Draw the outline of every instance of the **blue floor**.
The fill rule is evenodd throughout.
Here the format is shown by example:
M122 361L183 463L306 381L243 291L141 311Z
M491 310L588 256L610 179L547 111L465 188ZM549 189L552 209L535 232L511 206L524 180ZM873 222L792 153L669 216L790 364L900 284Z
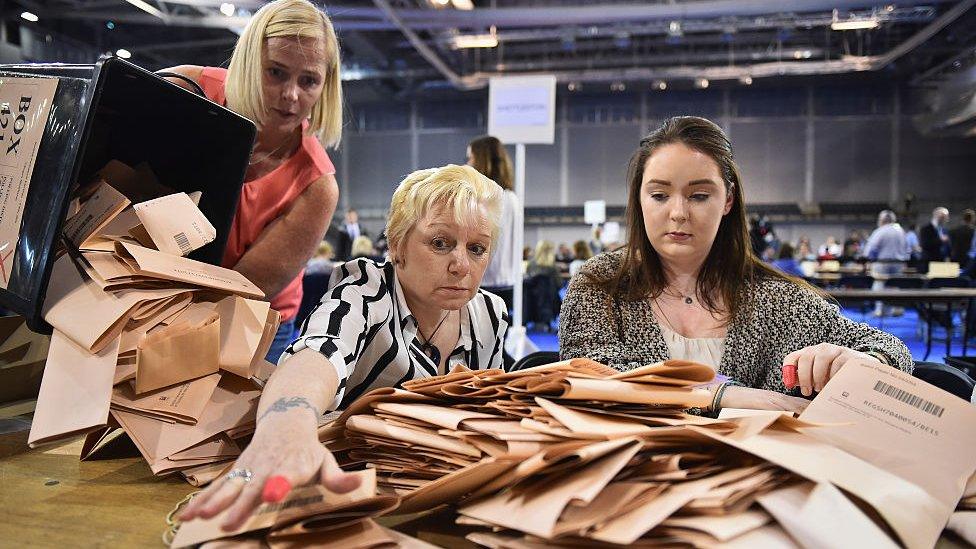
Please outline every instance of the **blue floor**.
M859 310L845 308L842 312L846 316L858 322L865 322L874 327L882 329L898 337L907 345L915 360L924 360L925 352L924 331L919 328L917 313L913 310L906 310L904 315L900 317L885 317L883 320L872 316L869 311L865 318ZM558 339L555 333L546 333L534 330L530 328L528 335L534 344L542 351L558 351ZM945 330L937 326L934 330L934 337L932 345L932 351L927 360L935 362L944 362L943 358L946 354L945 339ZM956 321L957 330L952 343L950 356L962 355L962 327L957 314ZM976 354L976 334L971 334L968 353L971 355Z

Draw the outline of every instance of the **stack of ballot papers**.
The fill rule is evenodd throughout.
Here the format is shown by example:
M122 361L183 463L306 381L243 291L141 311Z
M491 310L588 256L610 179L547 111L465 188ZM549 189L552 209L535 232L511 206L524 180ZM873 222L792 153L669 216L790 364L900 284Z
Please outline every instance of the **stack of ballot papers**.
M849 363L826 387L799 418L783 412L726 409L718 419L686 414L685 409L708 406L712 395L700 386L714 377L709 367L684 361L669 361L620 372L583 358L516 372L455 370L448 375L404 383L403 389L379 389L364 395L332 423L321 427L319 437L346 469L375 469L380 490L402 497L397 513L414 513L447 505L456 510L458 524L485 527L467 538L483 546L513 548L602 546L679 547L933 547L976 470L976 407L898 370L879 364Z
M178 193L135 204L103 179L64 223L64 252L55 262L43 311L45 320L54 327L29 438L31 448L86 434L83 459L124 430L157 474L181 472L194 484L207 482L242 451L238 442L253 431L255 411L263 380L271 371L264 359L280 321L258 287L235 271L188 259L185 255L214 240L215 231L189 195Z
M222 540L230 547L250 546L283 549L297 547L334 547L346 549L366 549L376 547L412 546L416 544L401 544L402 539L398 534L380 526L372 519L394 510L400 501L394 495L377 495L375 470L367 469L354 473L360 477L360 486L353 491L342 494L334 493L319 485L306 486L293 489L284 500L278 503L264 503L258 507L244 525L232 531L223 531L220 526L226 518L227 510L210 519L197 519L181 524L170 546L174 548L189 547L216 540ZM417 541L416 546L428 546Z

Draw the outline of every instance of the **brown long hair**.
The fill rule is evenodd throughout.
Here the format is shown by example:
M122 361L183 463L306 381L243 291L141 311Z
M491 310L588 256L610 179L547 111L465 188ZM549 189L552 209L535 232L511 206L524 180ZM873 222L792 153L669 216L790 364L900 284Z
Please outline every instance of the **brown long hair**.
M483 136L472 140L469 144L473 161L473 167L488 178L493 180L506 190L513 190L513 171L511 161L504 146L498 138L491 136Z
M660 296L668 282L659 256L646 235L640 197L645 163L659 147L677 142L707 155L717 164L727 191L732 197L732 208L721 220L716 237L699 273L696 288L704 306L711 312L720 312L719 297L733 319L746 305L741 289L763 277L782 279L807 287L804 282L785 276L756 257L750 244L743 191L730 140L719 126L707 119L690 116L681 116L668 119L658 128L642 139L629 164L627 178L629 187L626 220L629 235L619 272L605 279L588 279L600 286L611 295L631 301Z

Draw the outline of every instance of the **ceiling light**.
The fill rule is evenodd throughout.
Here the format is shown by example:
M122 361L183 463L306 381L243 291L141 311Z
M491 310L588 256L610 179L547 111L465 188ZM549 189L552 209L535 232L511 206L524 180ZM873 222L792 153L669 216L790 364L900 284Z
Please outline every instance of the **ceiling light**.
M220 5L219 9L221 13L228 17L233 16L236 12L236 8L234 4L225 2Z
M611 91L616 92L621 92L626 90L626 85L622 82L613 82L610 87Z
M696 88L703 89L708 88L709 84L709 80L705 78L696 78L694 84Z
M670 36L682 36L683 34L682 27L680 21L672 21L669 23L668 34Z
M831 29L837 31L872 29L877 27L881 24L875 16L861 19L853 18L846 20L840 20L838 10L834 8L832 18Z
M448 5L450 2L450 0L432 0L432 3L437 6L443 7Z
M568 91L572 92L579 91L582 87L581 83L577 82L570 82L567 86Z
M115 51L117 56L123 59L129 59L131 56L131 52L126 49L121 48Z
M751 85L753 82L752 76L747 75L739 78L739 82L744 85Z
M28 11L23 11L20 16L24 19L31 22L36 22L39 20L38 16L33 13Z
M473 10L474 8L473 2L470 0L451 0L451 3L455 9L462 10Z
M108 30L114 30L116 27L115 23L112 21L107 21L105 25Z
M493 32L486 34L460 35L454 36L454 47L457 49L480 48L493 48L498 46L498 40L496 34Z
M657 90L662 91L666 90L667 88L667 84L664 80L659 80L654 82L653 83L652 87Z
M125 1L138 8L150 14L160 18L164 18L164 14L160 10L146 2L145 0L125 0Z

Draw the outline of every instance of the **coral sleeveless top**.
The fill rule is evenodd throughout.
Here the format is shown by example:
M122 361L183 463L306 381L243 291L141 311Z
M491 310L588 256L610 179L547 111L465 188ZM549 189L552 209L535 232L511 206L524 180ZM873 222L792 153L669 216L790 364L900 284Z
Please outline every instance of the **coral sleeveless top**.
M304 134L301 145L295 153L274 170L259 178L244 182L221 265L231 269L259 237L267 225L286 212L297 197L314 181L324 175L335 173L335 169L325 150L315 136ZM302 282L303 270L277 295L271 299L271 306L281 314L281 321L286 322L295 319L302 297ZM226 106L225 83L227 72L224 68L205 67L199 83L210 100ZM303 131L307 126L307 120L303 125Z

